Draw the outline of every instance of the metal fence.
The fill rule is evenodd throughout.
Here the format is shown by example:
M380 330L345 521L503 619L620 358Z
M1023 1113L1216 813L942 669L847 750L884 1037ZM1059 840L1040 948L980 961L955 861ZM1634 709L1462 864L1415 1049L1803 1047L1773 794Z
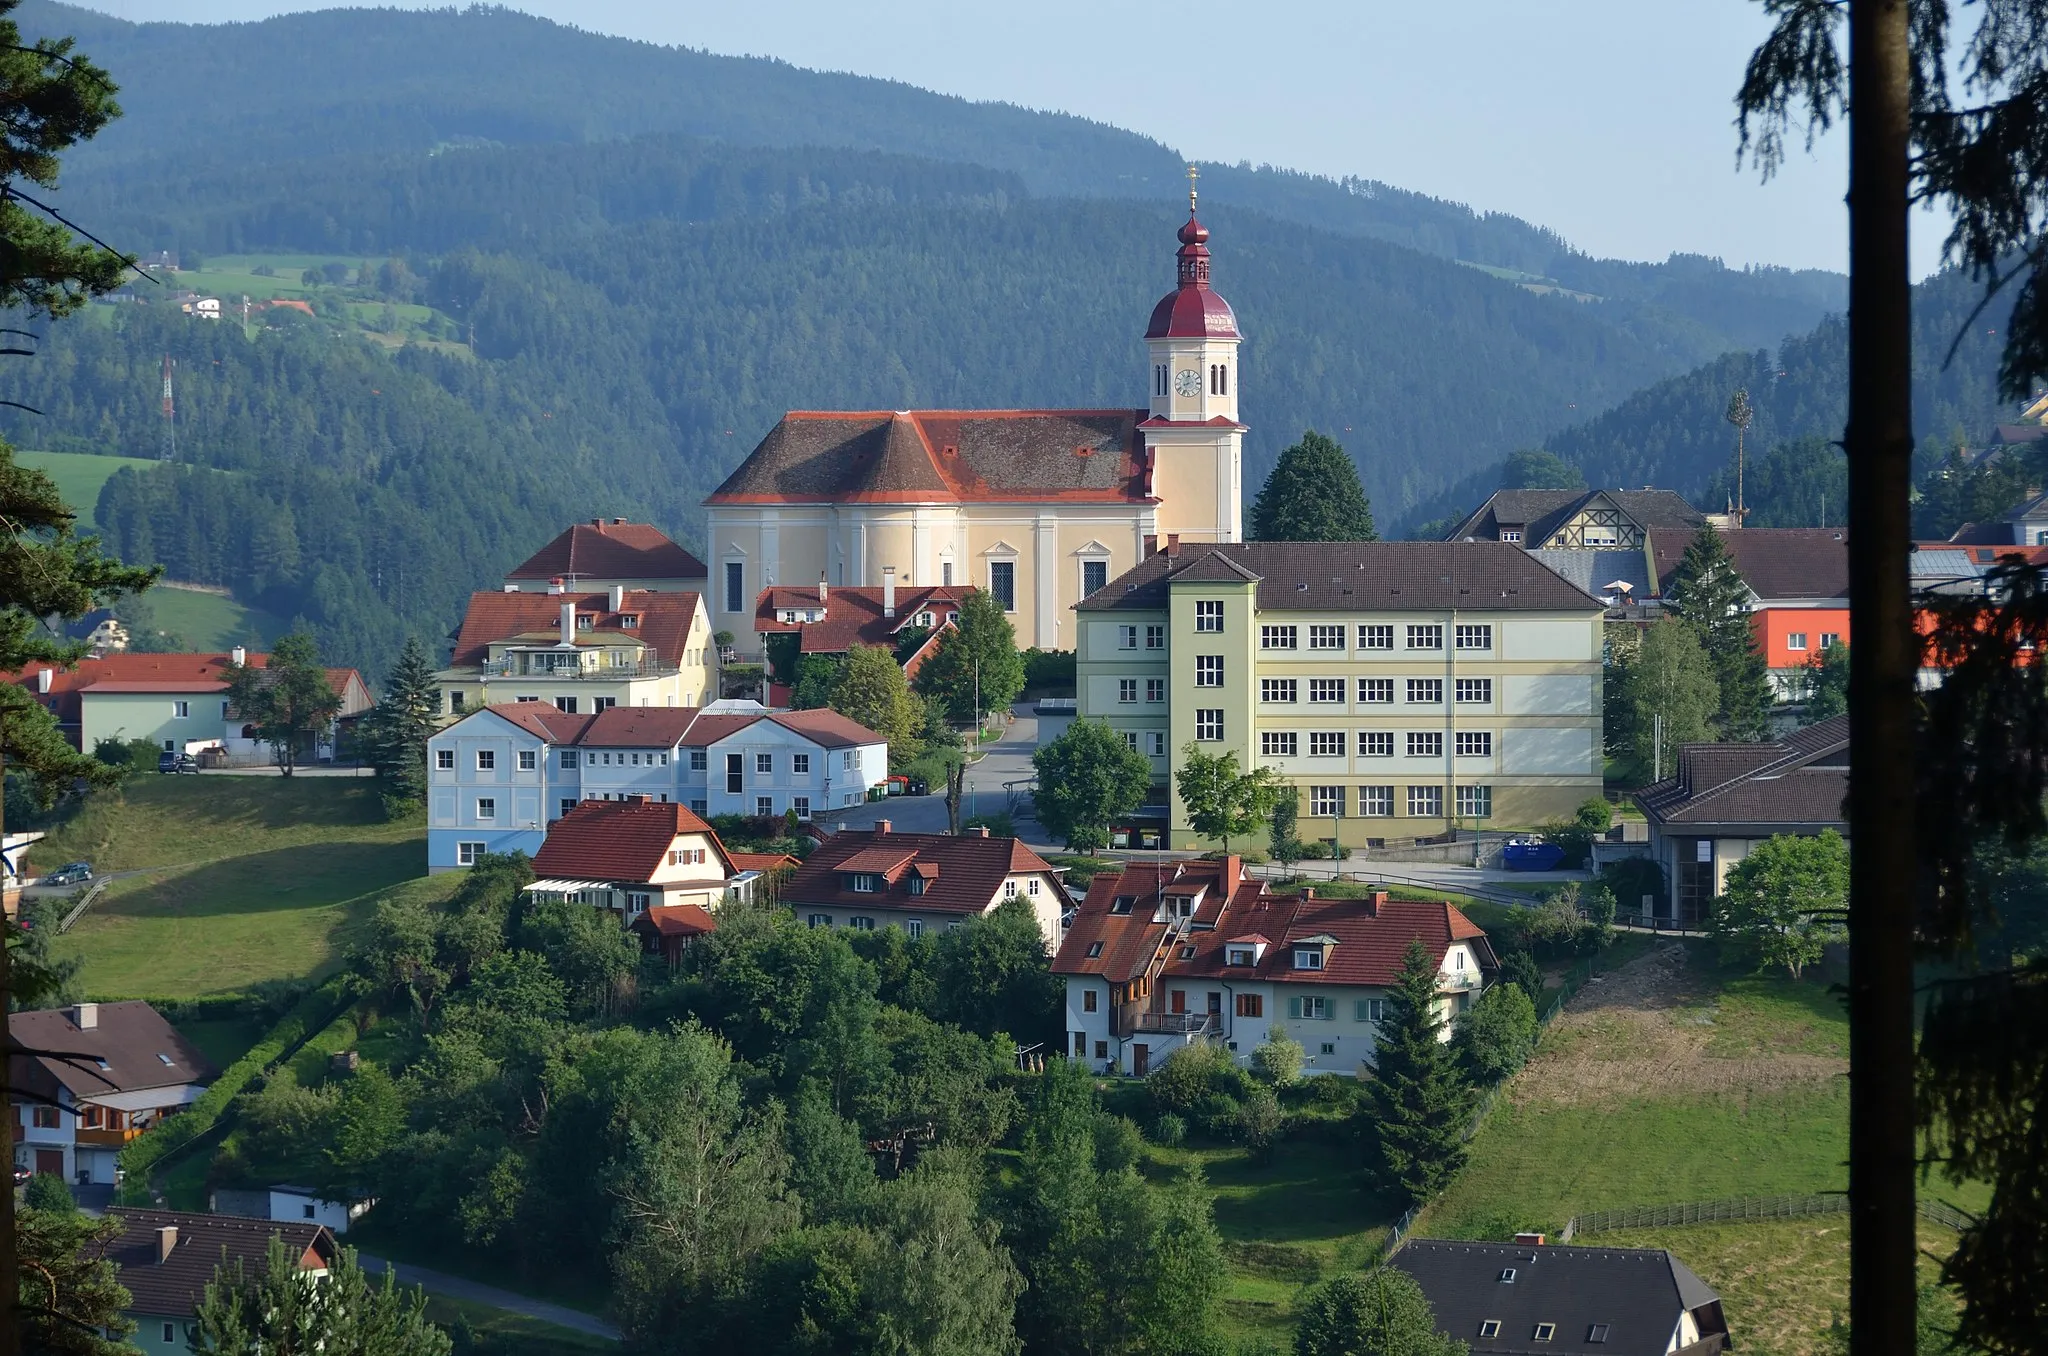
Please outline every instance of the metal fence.
M1845 1192L1796 1195L1756 1196L1638 1207L1588 1213L1570 1218L1559 1235L1559 1242L1569 1242L1581 1235L1632 1229L1666 1227L1744 1220L1780 1219L1847 1213L1850 1200ZM1919 1201L1918 1214L1933 1223L1959 1231L1973 1222L1970 1216L1938 1200Z

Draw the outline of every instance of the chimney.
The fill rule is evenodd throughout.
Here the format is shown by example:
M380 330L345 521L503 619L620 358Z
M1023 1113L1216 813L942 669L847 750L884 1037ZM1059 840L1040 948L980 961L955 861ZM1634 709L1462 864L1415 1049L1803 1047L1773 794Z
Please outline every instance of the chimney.
M1540 1247L1546 1245L1546 1234L1541 1232L1518 1232L1513 1239L1517 1245L1523 1245Z
M1180 533L1168 533L1166 539L1166 548L1169 555L1178 555L1180 547Z
M1158 536L1152 534L1148 534L1143 537L1143 557L1148 559L1157 553L1159 542Z
M238 667L246 663L247 652L245 646L237 645L230 650L231 662Z
M1388 901L1388 892L1384 890L1379 890L1371 893L1367 898L1367 912L1369 916L1378 917Z
M521 591L519 587L516 583L506 583L501 586L501 591L508 594L515 594Z
M37 691L43 695L52 692L54 680L54 667L45 667L37 673Z
M566 592L565 581L560 577L552 577L549 582L548 593L558 595Z
M892 832L892 821L888 819L878 819L875 823L873 832L878 835L885 835Z
M174 1226L163 1226L156 1229L157 1244L156 1251L158 1264L162 1264L168 1261L178 1243L178 1228Z
M75 1023L81 1031L97 1029L97 1002L81 1002L74 1006L72 1015Z
M621 525L625 524L626 520L624 517L613 517L610 522L614 525Z
M630 800L634 803L639 804L648 804L652 803L652 796L645 793L636 793L630 796Z
M1305 901L1313 901L1315 897L1314 887L1304 887L1301 891L1301 898Z
M990 837L990 831L988 826L984 825L975 826L969 830L970 835L985 839Z
M591 519L591 526L602 534L605 526L605 520L601 517Z
M575 643L576 621L576 605L570 602L566 602L560 605L560 645L572 647Z
M609 594L610 610L615 613L622 610L627 590L624 585L615 584L610 587Z
M821 571L817 589L817 595L820 602L826 602L828 598L828 588L825 573Z
M883 614L884 619L893 618L896 612L896 572L894 566L885 566L883 570Z

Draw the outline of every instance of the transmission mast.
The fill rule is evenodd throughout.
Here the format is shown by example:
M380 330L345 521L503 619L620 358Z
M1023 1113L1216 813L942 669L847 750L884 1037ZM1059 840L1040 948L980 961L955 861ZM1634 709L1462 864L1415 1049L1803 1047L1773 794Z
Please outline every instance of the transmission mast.
M165 354L162 371L162 403L163 435L160 452L160 461L168 463L176 460L174 385L175 359Z

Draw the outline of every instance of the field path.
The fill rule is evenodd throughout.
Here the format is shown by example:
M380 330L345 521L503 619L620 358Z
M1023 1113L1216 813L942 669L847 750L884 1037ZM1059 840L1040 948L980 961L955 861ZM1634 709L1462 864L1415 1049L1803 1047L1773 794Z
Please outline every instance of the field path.
M411 1264L392 1263L364 1252L357 1255L365 1272L379 1276L390 1267L401 1285L420 1287L429 1293L499 1309L605 1340L618 1341L621 1335L616 1327L583 1312Z

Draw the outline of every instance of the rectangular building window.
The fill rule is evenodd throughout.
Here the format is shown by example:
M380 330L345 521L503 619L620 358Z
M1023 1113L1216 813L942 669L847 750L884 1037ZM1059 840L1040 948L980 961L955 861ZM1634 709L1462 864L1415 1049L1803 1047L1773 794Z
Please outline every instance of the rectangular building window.
M1314 650L1340 650L1344 649L1345 629L1342 625L1330 625L1318 624L1309 626L1309 649Z
M769 796L758 796L755 803L755 814L759 817L769 817L774 814L773 799Z
M1346 736L1343 732L1310 732L1309 741L1309 751L1311 756L1345 756Z
M1492 732L1459 732L1456 737L1456 754L1465 757L1492 757Z
M1361 816L1370 818L1391 817L1394 813L1394 788L1390 786L1361 786L1359 790L1359 812Z
M1408 732L1406 736L1406 752L1408 757L1441 757L1443 746L1441 732Z
M1358 737L1357 750L1360 757L1392 757L1394 752L1394 737L1391 732L1375 731L1360 731Z
M436 765L438 770L453 770L455 766L455 752L451 749L441 749L436 751Z
M522 750L517 752L517 761L518 769L522 771L532 771L537 769L538 752L533 750Z
M486 853L487 845L481 842L457 842L457 865L462 866L473 866Z
M475 755L476 769L481 770L495 770L495 753L491 750L478 750Z
M1463 704L1491 704L1493 697L1493 681L1489 678L1461 678L1456 680L1455 693L1457 702Z
M1441 650L1443 646L1443 627L1438 624L1411 624L1406 627L1407 648L1411 650Z
M1408 814L1412 817L1439 817L1443 814L1442 787L1435 785L1410 785L1407 794Z
M172 703L174 708L173 717L179 719L189 718L190 712L190 704L188 700L176 700Z
M1124 731L1121 736L1128 749L1134 752L1138 750L1139 740L1138 732L1133 731Z
M1015 611L1015 563L1010 561L991 561L989 565L989 591L1005 612Z
M1362 704L1392 704L1395 696L1394 680L1390 678L1359 678L1357 682L1358 690L1357 701Z
M575 809L577 802L574 798L561 798L558 802L558 817L567 815Z
M1152 756L1165 756L1167 749L1166 732L1158 731L1149 731L1147 735L1147 752Z
M1197 601L1195 605L1195 629L1197 633L1219 633L1223 631L1224 610L1222 601L1217 600Z
M1139 681L1134 678L1124 678L1118 680L1118 701L1122 703L1135 704L1138 699Z
M1441 704L1443 699L1443 679L1419 679L1411 678L1406 681L1406 701L1411 704Z
M1456 791L1456 804L1458 816L1465 818L1486 818L1491 816L1491 786L1457 786Z
M724 610L730 613L745 611L744 568L743 562L729 561L724 564Z
M1293 703L1297 701L1298 689L1297 680L1290 678L1267 678L1261 680L1261 701L1267 703Z
M1197 708L1195 714L1195 740L1206 742L1221 741L1224 737L1224 711L1220 708Z
M809 775L810 771L811 755L807 753L792 753L792 773L796 775Z
M578 714L578 698L573 696L559 696L554 699L554 703L561 712L568 714Z
M1261 731L1261 754L1267 757L1295 757L1298 751L1298 737L1295 732L1279 731Z
M809 820L811 813L810 798L803 796L792 796L790 806L800 820Z
M1197 655L1195 663L1195 687L1219 688L1223 686L1223 655Z
M693 771L706 771L708 766L708 750L701 748L689 749L689 769Z
M1786 643L1788 650L1797 651L1803 651L1807 649L1807 635L1803 632L1789 632Z
M1289 999L1289 1017L1313 1020L1328 1020L1331 1015L1328 998L1322 996L1306 996Z
M1360 624L1357 629L1358 641L1358 648L1362 650L1393 650L1394 630L1392 624Z
M1490 624L1460 624L1456 627L1455 638L1456 648L1461 651L1488 651L1492 649L1492 628Z
M480 821L494 820L495 816L495 798L479 798L476 802L476 818Z
M1820 633L1819 640L1819 648L1822 652L1840 642L1840 636L1836 633Z
M1153 624L1145 626L1145 649L1150 650L1164 650L1166 641L1166 629L1164 625Z
M1309 702L1314 703L1342 703L1345 699L1346 680L1339 678L1319 679L1313 678L1309 680Z
M1238 1017L1258 1018L1263 1016L1263 996L1254 993L1235 994L1235 1010Z
M558 766L564 770L573 770L577 768L579 763L579 752L575 750L560 750L558 756Z
M1294 650L1298 648L1298 626L1290 625L1262 625L1260 629L1260 641L1261 649L1270 650Z
M1082 565L1082 596L1087 597L1105 588L1108 581L1107 571L1108 562L1100 560L1083 560Z
M1118 637L1118 648L1123 649L1135 650L1138 645L1138 627L1134 625L1119 625L1117 629Z
M1146 703L1160 703L1166 701L1166 683L1164 679L1158 678L1146 679L1145 698Z
M1342 786L1312 786L1309 790L1310 816L1340 818L1345 815L1346 789Z
M774 759L772 753L757 753L755 760L757 775L772 775L774 768Z

